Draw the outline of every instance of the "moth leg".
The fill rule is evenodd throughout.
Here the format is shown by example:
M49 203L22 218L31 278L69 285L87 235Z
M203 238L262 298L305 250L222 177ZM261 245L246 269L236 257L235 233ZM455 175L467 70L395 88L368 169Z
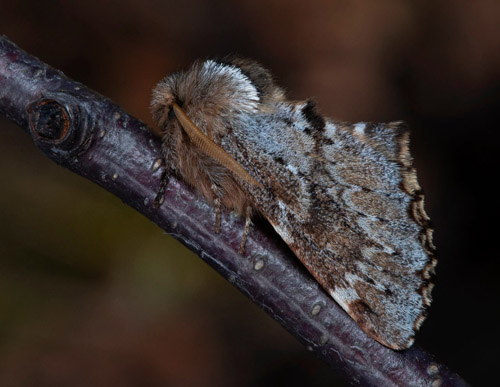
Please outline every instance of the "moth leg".
M251 221L251 214L252 210L251 206L247 206L246 211L246 216L244 229L242 238L238 252L240 254L244 254L247 238L250 232L252 222Z
M164 196L166 191L166 187L168 186L169 178L168 172L166 167L163 168L162 174L160 178L160 186L154 201L154 206L155 208L159 208L162 204L164 200Z
M215 225L214 229L215 233L220 233L221 223L222 201L222 193L219 187L214 183L212 183L211 188L215 198L214 202L215 208Z

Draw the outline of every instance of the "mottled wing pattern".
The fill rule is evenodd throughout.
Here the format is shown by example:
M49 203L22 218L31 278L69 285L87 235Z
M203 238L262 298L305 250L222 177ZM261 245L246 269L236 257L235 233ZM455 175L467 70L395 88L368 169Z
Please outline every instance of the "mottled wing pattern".
M408 149L408 132L401 122L382 124L357 123L352 125L325 120L316 110L312 101L301 103L280 102L266 112L236 116L221 144L248 172L264 185L266 189L243 184L256 205L315 278L363 329L379 341L394 349L406 348L410 346L430 304L432 283L436 261L433 257L432 231L429 227L429 220L423 208L423 198Z

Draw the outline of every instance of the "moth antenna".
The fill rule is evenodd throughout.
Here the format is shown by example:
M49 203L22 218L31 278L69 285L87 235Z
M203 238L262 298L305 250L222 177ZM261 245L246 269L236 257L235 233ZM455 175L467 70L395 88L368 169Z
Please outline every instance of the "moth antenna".
M191 120L181 108L174 102L172 106L176 117L186 133L191 140L200 150L220 163L242 179L251 184L264 188L262 184L258 182L235 160L223 149L202 132Z

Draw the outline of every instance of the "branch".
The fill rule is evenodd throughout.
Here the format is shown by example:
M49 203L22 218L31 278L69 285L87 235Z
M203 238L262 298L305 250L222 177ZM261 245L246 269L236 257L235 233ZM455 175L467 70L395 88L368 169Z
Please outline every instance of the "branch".
M214 210L181 182L171 178L166 191L164 204L158 210L152 205L160 183L161 171L159 167L160 141L146 125L109 100L24 52L5 37L0 37L0 112L30 133L36 146L57 163L95 182L153 221L199 256L326 362L346 375L353 384L374 385L438 385L461 386L467 385L461 378L436 361L432 356L415 346L408 350L399 352L388 349L367 336L345 312L320 287L274 232L264 224L257 224L249 236L244 257L236 253L244 226L241 219L224 214L220 235L214 233Z

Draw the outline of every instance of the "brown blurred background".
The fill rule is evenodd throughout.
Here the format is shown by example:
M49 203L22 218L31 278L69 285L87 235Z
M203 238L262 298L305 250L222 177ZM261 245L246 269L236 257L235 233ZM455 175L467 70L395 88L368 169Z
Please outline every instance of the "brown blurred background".
M500 257L496 245L497 190L498 116L500 105L500 2L495 0L373 1L337 0L305 1L168 1L108 0L79 2L0 0L0 32L30 53L117 102L134 115L152 125L148 109L151 87L165 75L186 67L196 58L219 57L232 53L257 59L272 70L293 100L315 96L322 111L329 116L348 121L382 121L405 119L412 127L412 151L426 197L426 208L433 219L439 255L438 277L431 313L416 341L474 385L497 375L500 316ZM343 385L331 371L235 289L183 247L109 193L47 160L20 129L0 116L0 386L200 386Z

